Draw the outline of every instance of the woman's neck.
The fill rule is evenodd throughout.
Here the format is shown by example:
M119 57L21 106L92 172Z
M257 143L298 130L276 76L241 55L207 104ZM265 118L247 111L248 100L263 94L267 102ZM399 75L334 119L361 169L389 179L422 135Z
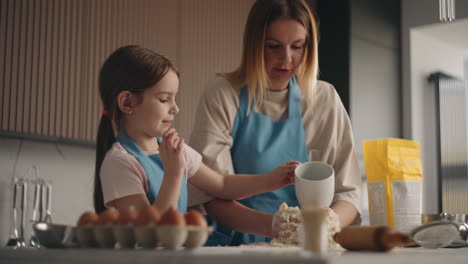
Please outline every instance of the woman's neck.
M223 76L225 79L229 81L233 88L239 89L245 85L246 85L245 81L236 75L232 73ZM268 88L269 91L276 92L283 91L287 89L289 85L289 79L288 81L282 82L275 82L277 83L272 82L270 86Z
M288 88L289 82L289 81L285 82L272 82L269 88L270 91L282 91Z

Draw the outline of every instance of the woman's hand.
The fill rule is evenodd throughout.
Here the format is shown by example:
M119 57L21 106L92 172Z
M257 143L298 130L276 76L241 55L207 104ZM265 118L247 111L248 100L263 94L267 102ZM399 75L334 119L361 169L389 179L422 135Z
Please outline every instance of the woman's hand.
M279 188L288 185L293 184L295 175L294 171L296 167L301 163L297 161L288 161L281 165L272 172L270 173L273 179L279 184Z
M159 146L159 150L161 157L162 162L164 167L165 175L169 175L182 176L185 169L185 161L183 156L183 152L184 140L180 138L175 128L170 128L163 134L162 138L163 138L162 142Z

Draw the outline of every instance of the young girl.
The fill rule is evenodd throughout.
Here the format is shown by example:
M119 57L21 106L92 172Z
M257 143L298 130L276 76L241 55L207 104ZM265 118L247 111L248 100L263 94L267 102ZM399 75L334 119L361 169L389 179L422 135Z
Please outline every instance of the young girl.
M172 63L166 58L150 50L137 46L126 46L118 49L106 60L101 69L99 80L100 95L104 108L98 131L94 199L95 211L100 212L107 207L114 207L120 210L133 206L138 210L150 204L163 212L172 207L184 213L187 208L187 181L214 196L224 199L239 199L280 188L293 182L294 169L298 163L294 161L287 162L271 172L258 175L231 175L221 176L203 164L200 155L186 144L171 125L179 109L175 101L179 86L178 72Z

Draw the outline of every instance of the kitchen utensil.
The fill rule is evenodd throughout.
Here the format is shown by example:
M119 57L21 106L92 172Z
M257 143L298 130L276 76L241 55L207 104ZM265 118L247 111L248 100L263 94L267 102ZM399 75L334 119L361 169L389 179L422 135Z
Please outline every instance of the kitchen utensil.
M52 215L51 217L52 211L52 186L50 182L45 181L42 186L42 190L44 193L46 198L43 205L43 208L45 208L44 213L43 219L42 220L43 222L52 223Z
M42 218L42 214L40 204L41 206L41 198L42 192L41 181L37 180L35 181L32 182L32 183L34 187L34 193L33 208L31 221L34 222L40 222Z
M22 179L21 182L22 189L21 202L21 224L20 229L19 238L24 247L25 246L26 246L24 233L25 234L26 221L27 211L27 184L28 186L27 181L26 179Z
M25 246L21 240L17 226L19 210L18 205L18 200L20 200L19 194L20 196L21 194L21 186L18 178L17 177L13 177L12 184L13 193L12 210L12 228L7 245L9 247L14 247L16 248Z
M407 244L411 241L410 237L406 234L395 231L388 226L361 226L351 225L344 228L334 235L334 240L344 248L350 250L384 251L388 251L395 247L403 246Z
M468 237L468 225L464 222L458 222L454 220L457 218L455 214L448 214L444 212L440 214L440 220L427 223L417 227L410 232L410 234L414 241L421 246L427 248L436 248L445 247L449 246L456 241L462 244L467 242ZM462 216L460 214L459 219L464 220Z
M31 217L31 221L33 224L37 222L41 222L42 214L40 206L42 193L42 185L43 181L39 176L39 172L36 166L32 167L33 174L33 178L31 179L31 183L34 188L33 207L32 215ZM35 234L34 230L32 230L29 245L33 247L39 248L40 247L40 243L39 243Z
M39 243L43 246L49 248L79 247L76 240L76 232L74 227L69 226L65 225L61 225L44 222L37 222L33 224L33 229L37 237Z
M16 248L26 247L27 245L24 238L25 228L26 223L27 193L27 182L25 178L21 178L14 180L14 184L13 217L13 233L10 239L7 243L8 246L12 246ZM18 213L17 202L19 198L20 202L20 224L19 231L16 229L16 225Z
M300 164L295 170L295 189L297 198L301 207L316 208L328 208L332 201L334 194L334 171L332 167L326 163L315 161L311 161Z

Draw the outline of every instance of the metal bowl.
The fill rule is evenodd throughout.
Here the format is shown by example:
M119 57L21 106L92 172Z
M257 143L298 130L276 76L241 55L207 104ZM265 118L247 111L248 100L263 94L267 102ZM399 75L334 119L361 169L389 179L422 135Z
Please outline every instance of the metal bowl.
M445 223L449 222L457 228L459 232L459 236L457 236L454 240L448 247L468 247L468 214L452 214L444 212L440 214L421 214L421 220L422 226L417 228L412 231L412 236L413 238L415 233L423 228L441 224L445 222Z
M77 247L76 235L75 228L71 226L61 225L43 222L38 222L33 224L34 233L38 240L41 246L49 248Z

